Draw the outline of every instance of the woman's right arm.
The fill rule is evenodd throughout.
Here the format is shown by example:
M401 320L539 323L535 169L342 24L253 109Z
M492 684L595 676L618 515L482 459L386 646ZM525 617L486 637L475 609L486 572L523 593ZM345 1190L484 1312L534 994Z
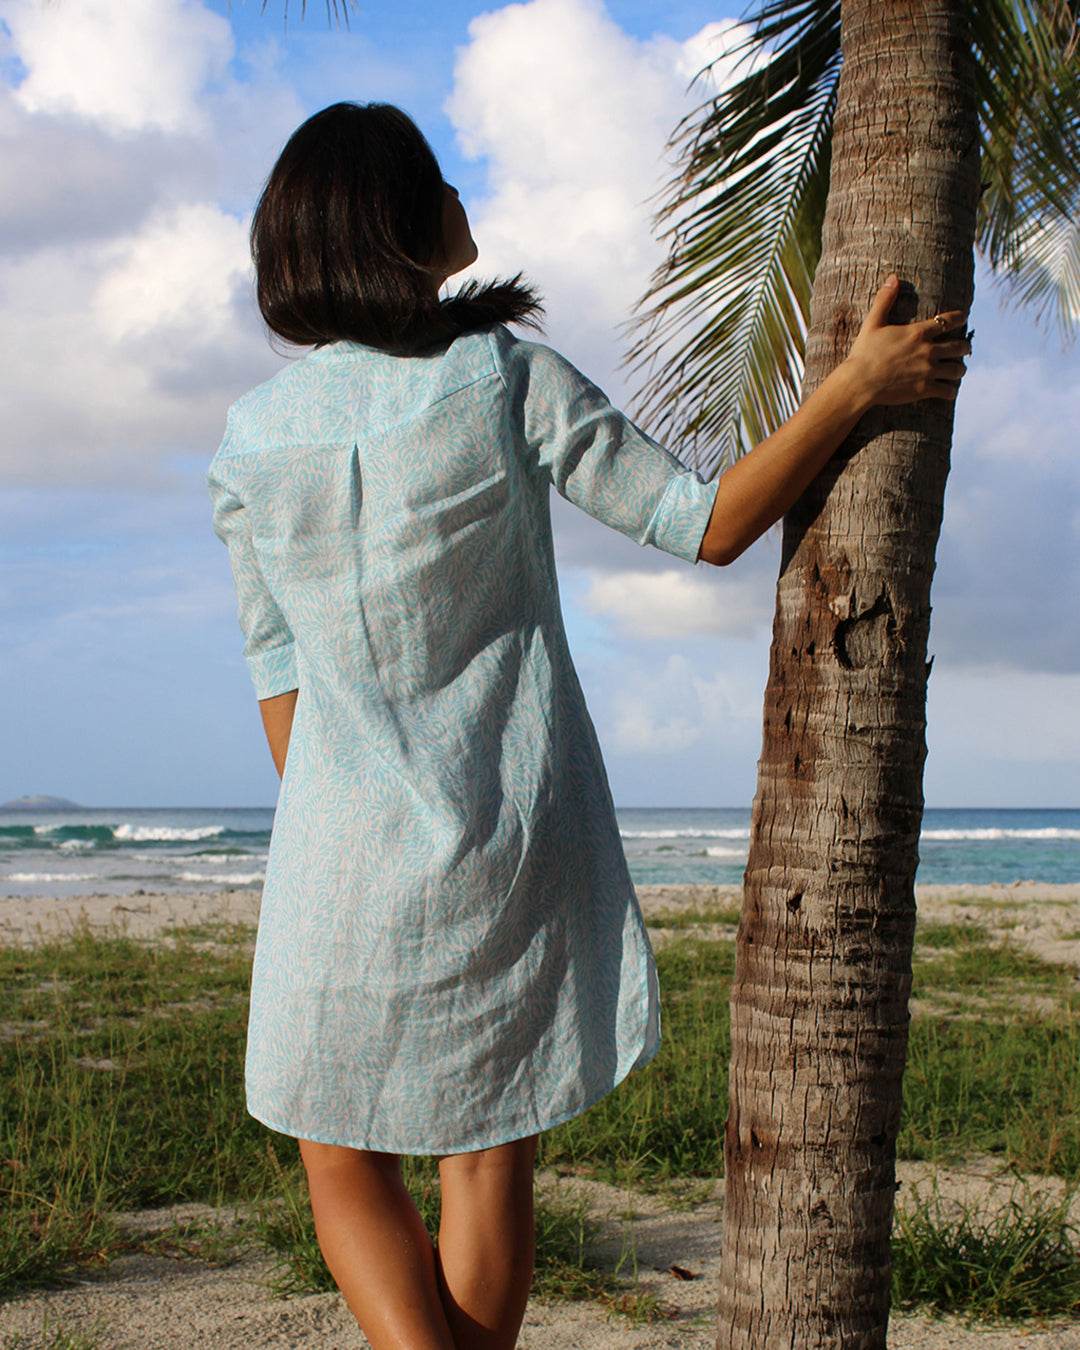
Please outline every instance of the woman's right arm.
M903 403L931 397L954 400L965 369L962 357L971 351L967 339L940 340L942 332L958 328L967 317L959 311L942 315L943 324L935 320L892 326L887 321L899 287L892 277L878 293L849 355L781 428L730 467L719 479L710 519L701 542L699 558L716 566L729 564L790 509L871 406Z
M216 457L209 476L209 488L214 507L214 530L227 545L238 597L240 626L245 638L244 655L254 684L271 753L279 774L283 773L297 696L297 665L295 643L292 632L265 579L257 556L247 511L236 491L228 485L228 476Z

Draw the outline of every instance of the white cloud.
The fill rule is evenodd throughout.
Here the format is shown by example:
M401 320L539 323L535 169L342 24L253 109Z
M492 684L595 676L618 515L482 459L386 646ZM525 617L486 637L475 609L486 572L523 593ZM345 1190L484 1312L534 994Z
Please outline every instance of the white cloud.
M711 24L683 44L663 37L643 42L628 36L610 17L600 0L529 0L473 19L469 43L458 52L454 91L446 106L467 156L486 158L491 196L472 207L474 233L481 247L478 271L512 273L524 268L547 295L552 334L578 360L594 358L604 379L613 365L612 331L625 320L663 254L650 229L653 196L672 170L665 157L666 143L680 120L707 92L699 85L690 96L686 88L701 64L731 45L740 30L735 24Z
M748 724L753 737L760 724L760 696L757 689L748 689L743 674L725 670L706 679L692 660L675 652L656 670L625 659L609 671L609 681L598 695L595 690L590 699L606 747L616 755L657 754L671 756L704 742L713 743L744 734Z
M43 249L0 267L0 298L6 317L0 333L0 368L3 372L5 427L0 472L8 482L62 483L155 477L163 450L211 451L220 433L226 403L247 385L265 377L278 363L267 347L251 309L240 222L207 204L194 204L150 221L128 240Z
M233 48L229 23L194 0L71 0L42 5L36 0L0 0L0 42L6 75L18 88L0 89L0 306L0 398L5 408L5 434L0 449L0 482L46 484L158 480L165 452L212 453L230 399L281 365L267 344L252 303L245 212L284 134L297 121L297 103L266 57L242 86L223 70ZM98 42L110 49L99 61Z
M659 675L650 677L639 671L632 672L630 681L613 690L607 719L611 727L610 743L618 754L674 754L686 749L700 739L703 730L700 707L693 695L694 681L692 666L684 657L672 655Z
M670 717L661 712L645 693L621 693L616 696L613 706L613 744L617 752L625 754L657 753L672 754L686 749L700 739L700 728L683 717Z
M657 147L654 126L657 108L674 105L673 85L644 48L614 23L598 0L533 0L478 16L469 25L470 43L458 52L455 89L448 106L467 156L489 156L489 173L497 189L516 182L528 187L562 184L568 178L580 183L626 177L628 171L647 184L656 167L648 162Z
M103 334L113 341L163 330L181 330L200 343L228 338L237 287L246 283L250 269L246 226L209 203L190 203L147 223L137 236L114 243L115 259L98 282L93 309Z
M625 643L615 660L600 665L587 659L580 672L602 745L615 799L627 805L699 804L706 805L749 803L754 791L755 765L761 741L761 695L765 680L764 654L742 643L718 643L708 654L695 658L676 653L655 664L650 653Z
M933 804L977 805L1080 806L1080 675L992 668L939 671L936 665L929 684L927 739L929 748L926 778L927 799Z
M205 125L198 98L208 81L223 74L234 52L229 22L195 0L65 0L61 3L43 3L39 0L5 0L0 13L12 36L15 53L26 73L15 94L24 108L35 113L70 113L124 133L154 128L171 133L197 131Z
M980 366L976 364L966 377L957 409L957 440L982 460L1023 463L1026 471L1035 465L1075 459L1075 438L1063 436L1064 428L1075 429L1080 423L1080 382L1060 379L1060 366L1042 354Z
M760 573L734 580L719 574L670 569L658 572L634 571L594 573L581 602L591 614L612 617L621 636L660 639L702 634L750 636L767 624L771 614L771 588L763 587Z
M1080 464L1075 453L1077 427L1080 423L1080 390L1074 376L1075 354L1044 350L1007 360L1005 339L1016 334L1019 321L984 305L976 324L996 351L984 366L975 360L958 403L952 462L933 593L934 613L930 644L945 666L983 667L1006 664L1020 670L1070 672L1080 671Z
M1074 767L1080 763L1080 673L1061 674L986 668L966 671L952 671L931 679L929 735L934 750L952 749L955 754L976 746L978 755L1016 762L1057 762Z
M133 225L154 199L162 166L161 146L133 146L129 137L123 147L98 127L83 122L30 116L6 89L0 89L0 239L0 248L6 253L33 251L53 242L105 236L119 225Z

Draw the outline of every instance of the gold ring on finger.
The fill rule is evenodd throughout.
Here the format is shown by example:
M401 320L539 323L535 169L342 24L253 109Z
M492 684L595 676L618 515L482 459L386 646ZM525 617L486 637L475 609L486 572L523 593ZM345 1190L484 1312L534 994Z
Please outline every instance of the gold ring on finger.
M943 315L939 314L934 316L933 321L938 327L941 332L947 331L948 327L948 323L946 319Z

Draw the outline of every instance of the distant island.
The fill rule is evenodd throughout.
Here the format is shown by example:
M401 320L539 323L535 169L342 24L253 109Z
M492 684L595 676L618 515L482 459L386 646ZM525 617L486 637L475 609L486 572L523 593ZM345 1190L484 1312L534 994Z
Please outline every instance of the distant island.
M39 812L80 810L84 809L81 805L66 798L44 795L35 795L13 799L0 804L0 812Z

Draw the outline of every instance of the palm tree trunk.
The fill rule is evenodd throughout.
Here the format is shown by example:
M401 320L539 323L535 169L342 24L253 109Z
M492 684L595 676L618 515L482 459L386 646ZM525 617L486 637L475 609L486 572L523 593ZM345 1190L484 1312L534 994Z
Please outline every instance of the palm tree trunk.
M930 587L953 429L951 404L932 401L870 414L785 520L759 776L732 997L732 1046L718 1346L722 1350L834 1347L884 1350L889 1304L895 1151L905 1062L924 758ZM976 101L962 3L850 0L842 5L843 61L822 256L815 281L804 393L810 391L845 355L870 298L891 269L905 281L895 314L901 321L971 304L979 164Z

